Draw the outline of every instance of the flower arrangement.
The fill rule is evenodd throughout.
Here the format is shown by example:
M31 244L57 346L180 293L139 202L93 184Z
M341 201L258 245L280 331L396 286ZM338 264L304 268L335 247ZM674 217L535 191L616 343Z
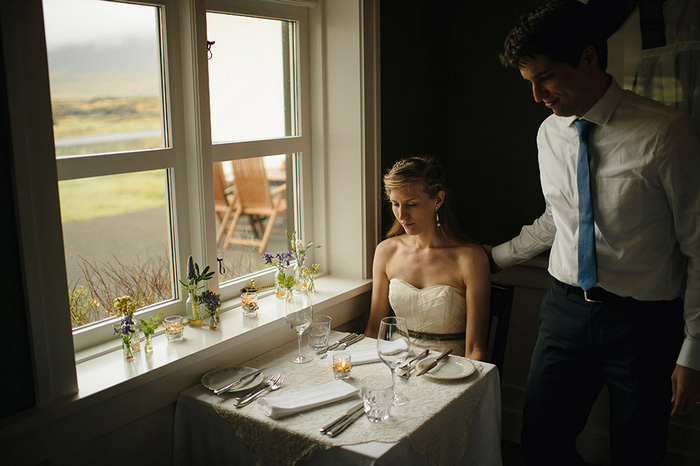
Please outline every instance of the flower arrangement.
M312 264L312 267L304 267L302 271L302 276L307 284L307 289L312 292L315 291L315 286L314 281L320 267L320 264Z
M149 353L153 351L152 341L152 337L156 330L161 323L159 319L165 314L163 312L159 312L156 317L150 317L146 320L147 319L140 319L138 324L135 327L143 332L145 337L144 350Z
M298 267L303 267L305 262L306 255L309 249L314 248L319 248L322 246L318 245L314 246L312 241L308 241L305 246L301 238L297 238L297 234L296 231L292 233L291 238L288 232L285 232L290 242L290 252L291 256L297 263Z
M204 307L209 316L209 328L213 330L217 328L217 318L218 310L221 305L220 295L209 290L205 290L202 294L198 296L198 304Z
M262 255L262 257L266 265L274 266L280 273L284 273L286 269L290 264L292 256L290 250L285 252L278 252L274 257L271 253L267 252Z
M113 325L114 335L119 335L122 341L122 346L126 361L131 362L134 358L133 353L134 349L132 341L137 329L133 316L134 312L139 308L143 306L143 303L133 300L130 296L127 295L114 299L113 306L117 315L121 317L118 323Z
M296 282L296 286L298 290L304 290L309 289L309 274L304 274L306 256L309 249L322 247L319 245L314 246L314 242L308 241L305 245L299 236L298 238L295 230L290 237L288 232L286 233L290 243L290 253L296 262L295 274ZM318 272L320 265L316 264L314 275ZM314 270L313 267L308 270Z
M192 256L189 255L187 269L187 282L180 280L179 281L183 288L189 292L190 296L187 307L188 317L188 324L191 326L197 326L201 325L201 317L198 310L198 302L197 297L198 291L205 286L200 282L207 281L213 277L215 272L210 270L209 265L200 272L198 264L194 263Z
M290 250L285 252L279 252L275 255L268 252L264 253L262 257L266 265L275 267L277 270L275 288L275 295L279 298L283 299L287 296L286 290L280 283L279 278L285 275L286 269L290 264L290 261L292 257Z

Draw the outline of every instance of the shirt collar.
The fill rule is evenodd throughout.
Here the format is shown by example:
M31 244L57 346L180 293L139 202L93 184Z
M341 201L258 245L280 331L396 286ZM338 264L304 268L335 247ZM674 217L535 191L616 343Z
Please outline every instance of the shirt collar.
M613 76L611 76L611 83L609 87L601 97L589 110L582 118L583 119L590 121L600 126L605 126L610 120L622 97L623 91ZM571 117L570 126L576 119L576 117Z

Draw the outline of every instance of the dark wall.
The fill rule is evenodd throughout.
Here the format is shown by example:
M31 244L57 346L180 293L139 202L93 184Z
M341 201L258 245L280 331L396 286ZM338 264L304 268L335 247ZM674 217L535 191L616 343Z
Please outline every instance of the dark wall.
M2 302L0 313L2 320L0 327L0 399L5 401L0 404L0 419L32 407L35 401L33 375L28 326L26 317L23 284L19 251L19 242L15 209L14 182L9 122L8 100L1 38L0 34L0 226L0 281L4 286Z
M489 2L433 0L383 0L381 4L382 138L382 164L384 171L404 155L428 152L440 157L449 169L452 195L464 228L477 239L485 243L497 244L516 235L523 224L529 224L544 211L544 203L539 184L535 138L538 126L551 112L533 101L530 88L517 71L503 68L498 59L505 37L515 21L526 9L538 2L521 0L494 0ZM385 206L383 213L383 233L392 221L390 210Z

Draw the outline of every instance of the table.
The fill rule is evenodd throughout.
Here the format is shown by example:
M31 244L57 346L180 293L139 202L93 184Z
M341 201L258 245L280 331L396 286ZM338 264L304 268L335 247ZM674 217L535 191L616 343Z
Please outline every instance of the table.
M310 428L306 440L314 450L299 464L322 465L402 465L453 464L488 466L501 466L501 410L499 374L494 365L482 363L481 373L456 382L449 382L453 386L440 388L440 384L428 378L411 376L408 382L397 380L397 390L408 390L412 385L424 391L428 388L436 396L447 390L464 390L447 408L436 408L438 412L427 414L419 429L396 442L363 441L357 444L329 446L330 440ZM176 404L174 438L174 465L214 465L260 464L260 457L255 454L256 448L289 440L290 430L304 423L303 413L275 421L265 418L254 404L228 415L233 417L234 422L221 416L221 408L224 398L216 397L200 384L181 393ZM416 446L422 447L439 433L440 428L456 423L465 424L466 437L462 443L464 448L455 448L461 455L450 454L440 456L424 451L416 451ZM333 379L327 361L317 357L309 364L297 365L291 364L279 366L290 373L289 392L305 389L292 374L328 373L328 381ZM414 397L406 405L393 408L391 421L399 422L413 411L419 411L429 401ZM296 341L279 349L275 355L264 355L243 365L254 367L286 352L289 356L296 351ZM351 383L359 387L359 377L369 371L389 370L381 363L353 367ZM329 411L325 418L328 422L343 412L347 406L357 403L358 398L321 408ZM345 432L334 439L337 444L353 428L355 437L374 427L362 417ZM470 414L453 409L477 390L481 391ZM242 439L245 428L250 429L251 424L255 428L260 427L262 434L249 444ZM356 347L373 345L375 341L367 338ZM332 341L338 340L342 334L333 331ZM233 425L239 421L244 423L237 428ZM252 419L247 416L256 416L261 419Z

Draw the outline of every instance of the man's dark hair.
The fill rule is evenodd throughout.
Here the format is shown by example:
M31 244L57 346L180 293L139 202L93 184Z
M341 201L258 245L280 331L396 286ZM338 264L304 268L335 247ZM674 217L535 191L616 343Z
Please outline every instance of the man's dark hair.
M504 50L499 57L503 66L519 68L523 58L541 54L556 62L565 62L577 67L584 49L588 46L593 46L596 51L599 65L604 71L607 66L607 35L601 22L594 17L592 8L576 0L550 0L526 12L518 21L505 40Z

